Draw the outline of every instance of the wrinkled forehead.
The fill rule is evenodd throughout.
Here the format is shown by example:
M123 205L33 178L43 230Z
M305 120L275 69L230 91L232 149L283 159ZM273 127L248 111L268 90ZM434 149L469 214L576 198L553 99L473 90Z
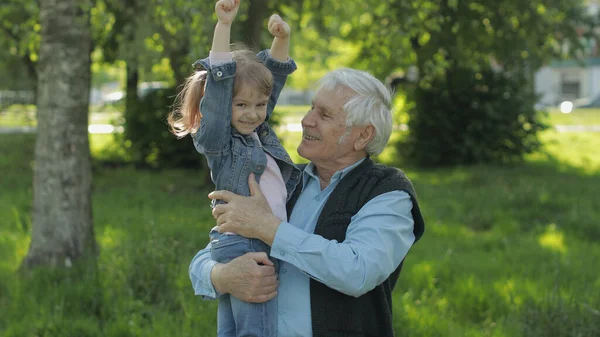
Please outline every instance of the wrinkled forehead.
M343 111L343 106L351 99L357 95L355 91L345 86L339 86L332 88L325 86L321 86L317 89L314 100L314 103L332 112L336 112Z

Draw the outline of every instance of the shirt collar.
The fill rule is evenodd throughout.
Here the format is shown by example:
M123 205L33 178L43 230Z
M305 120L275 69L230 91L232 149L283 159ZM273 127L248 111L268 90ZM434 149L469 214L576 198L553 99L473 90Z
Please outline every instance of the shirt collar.
M356 167L366 159L366 156L353 164L341 170L334 173L330 181L330 185L336 183L340 180L349 172ZM303 175L304 175L303 180L303 188L305 188L309 180L312 179L319 181L319 179L315 171L316 167L311 161L304 170Z

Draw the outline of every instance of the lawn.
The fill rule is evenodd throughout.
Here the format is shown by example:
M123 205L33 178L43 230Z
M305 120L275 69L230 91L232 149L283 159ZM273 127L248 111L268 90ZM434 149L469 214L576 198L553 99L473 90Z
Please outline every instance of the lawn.
M36 107L33 105L12 105L0 111L0 127L12 127L33 126L37 126L36 113ZM120 122L122 115L118 106L91 106L90 109L89 120L89 124L111 124Z
M600 125L600 109L576 109L569 113L568 114L562 113L558 110L553 109L548 111L548 116L547 121L549 124L556 125Z
M544 151L527 157L526 163L506 167L484 166L424 170L405 168L415 185L427 225L425 236L410 252L394 292L394 323L397 336L495 336L499 337L600 336L600 275L596 261L600 259L600 133L561 133L546 130L541 137L547 145ZM188 262L207 241L209 228L213 226L207 194L211 188L202 184L198 172L181 170L141 171L128 168L108 169L95 165L93 201L95 232L101 249L96 268L80 267L63 271L39 270L31 274L15 273L27 250L31 229L32 175L34 135L0 135L0 259L0 336L10 337L23 336L215 336L216 303L195 298L187 275ZM110 146L111 135L92 135L91 144L94 158L102 157L104 148ZM299 133L283 132L281 136L292 155L299 138ZM391 147L379 159L389 161L396 157Z

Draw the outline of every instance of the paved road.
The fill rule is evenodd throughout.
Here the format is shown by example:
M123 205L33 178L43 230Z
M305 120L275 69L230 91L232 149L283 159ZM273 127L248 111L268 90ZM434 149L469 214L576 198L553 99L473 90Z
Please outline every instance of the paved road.
M559 132L600 132L600 125L555 125L554 128ZM89 134L109 134L119 132L123 132L123 128L114 126L109 124L93 124L88 127ZM36 127L0 127L0 134L34 133L36 132ZM288 131L295 132L299 132L302 130L300 124L287 124L284 128ZM405 131L409 129L405 124L394 127L395 130L400 130Z

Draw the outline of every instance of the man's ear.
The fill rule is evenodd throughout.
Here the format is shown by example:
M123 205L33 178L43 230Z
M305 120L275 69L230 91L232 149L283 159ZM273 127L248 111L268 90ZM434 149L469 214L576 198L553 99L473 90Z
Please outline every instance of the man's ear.
M373 125L368 125L364 127L363 128L355 141L354 148L356 151L360 151L364 150L369 143L374 137L375 133L375 129Z

